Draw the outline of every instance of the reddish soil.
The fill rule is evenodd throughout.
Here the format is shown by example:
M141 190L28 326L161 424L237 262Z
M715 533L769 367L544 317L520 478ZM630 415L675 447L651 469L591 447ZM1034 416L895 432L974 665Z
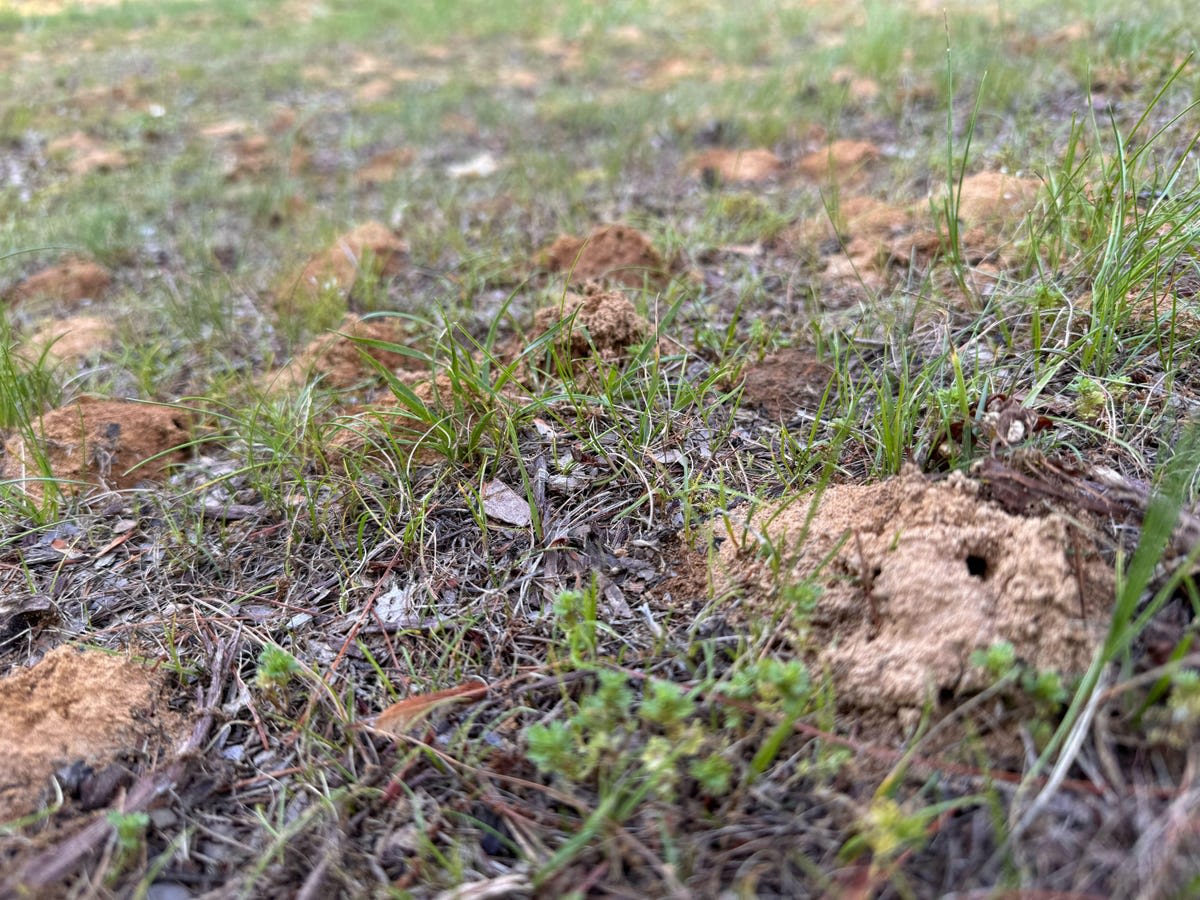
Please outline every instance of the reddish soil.
M417 364L411 357L383 348L357 343L354 338L400 344L404 342L404 332L396 318L383 318L364 321L355 315L347 315L336 329L314 339L294 358L283 367L264 377L263 384L272 392L290 390L319 377L327 387L342 389L378 379L378 373L371 365L364 353L378 361L390 370L411 369Z
M73 306L86 299L98 299L106 292L112 281L111 273L104 267L93 261L77 257L69 257L61 263L41 270L18 282L8 293L6 298L11 304L34 298L42 298Z
M35 362L45 353L50 359L71 364L76 364L95 359L112 346L115 336L115 329L111 322L98 316L78 315L44 323L26 339L19 353L26 361Z
M721 181L735 183L739 182L752 183L769 180L780 174L783 169L782 161L771 151L764 149L735 150L715 148L703 152L692 158L688 167L693 173L717 178Z
M749 405L761 407L773 418L790 418L800 407L813 411L819 407L833 373L829 366L817 359L811 351L795 348L790 348L779 351L748 367L744 373L743 402Z
M90 484L116 489L126 489L145 481L162 480L170 464L184 460L184 450L172 450L189 440L188 416L178 409L128 401L94 399L85 397L69 405L46 413L36 425L40 438L38 450L45 455L52 475L64 490L76 490ZM5 443L4 478L29 480L22 485L32 494L40 493L39 479L43 477L36 452L21 435L15 435Z
M399 236L381 222L369 221L338 237L329 248L311 258L297 275L289 279L280 294L280 304L283 309L294 308L316 299L329 291L348 292L360 277L383 277L395 275L402 270L408 253L408 246Z
M75 132L70 135L53 141L47 146L47 152L50 156L63 159L70 174L80 176L96 172L105 172L124 168L129 165L129 160L124 154L82 132Z
M670 278L669 267L646 235L628 226L615 224L594 229L585 239L563 234L540 253L540 265L550 271L568 273L571 283L581 283L592 280L612 282L630 287L640 287L645 283L660 287Z
M881 155L878 147L869 142L850 140L838 140L801 158L796 163L796 169L801 175L814 181L832 181L844 185L859 181L869 165L877 160Z
M563 334L560 344L570 355L573 360L589 360L596 352L604 361L614 361L623 356L631 345L644 341L653 331L648 321L638 314L632 303L619 291L605 290L598 284L592 283L584 286L581 294L566 293L562 302L542 309L535 314L533 338L539 337L556 327L566 328L565 323L569 323L570 331Z

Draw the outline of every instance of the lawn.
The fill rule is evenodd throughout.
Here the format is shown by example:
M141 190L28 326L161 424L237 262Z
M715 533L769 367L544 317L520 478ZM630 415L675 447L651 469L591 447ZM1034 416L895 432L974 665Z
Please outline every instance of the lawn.
M1200 127L1195 17L1183 2L666 2L0 1L0 896L782 897L1190 896L1200 891L1200 652L1193 648L1200 565Z

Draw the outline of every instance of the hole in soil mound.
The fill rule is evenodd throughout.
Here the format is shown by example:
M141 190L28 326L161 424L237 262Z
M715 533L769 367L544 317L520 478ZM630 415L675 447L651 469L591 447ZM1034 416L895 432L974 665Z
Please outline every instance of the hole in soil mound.
M1097 557L1085 558L1078 570L1071 554L1067 520L1056 513L1040 517L1016 517L979 498L979 485L958 473L935 483L914 470L880 484L831 486L820 500L802 544L811 499L803 496L757 513L745 529L736 525L719 550L715 591L739 588L743 605L730 614L767 621L775 612L781 586L812 578L821 588L820 601L804 621L811 637L799 645L816 670L830 673L839 701L852 706L890 712L921 707L928 699L974 692L986 686L986 674L968 662L972 652L1009 640L1022 660L1036 668L1078 674L1089 664L1113 596L1111 570ZM766 547L778 558L797 561L775 577L759 549Z
M966 558L966 563L969 574L973 577L981 579L986 579L988 575L988 565L987 561L984 557L973 554L969 554Z
M177 718L162 706L164 675L124 659L97 652L79 652L63 645L47 654L38 664L0 679L0 759L4 759L4 771L0 779L0 822L31 812L53 771L79 763L97 771L120 755L137 755L167 743L178 724Z

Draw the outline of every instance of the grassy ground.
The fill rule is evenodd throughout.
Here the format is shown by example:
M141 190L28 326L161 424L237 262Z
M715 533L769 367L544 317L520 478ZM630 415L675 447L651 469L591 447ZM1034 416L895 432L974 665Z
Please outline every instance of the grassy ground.
M1021 887L1084 896L1190 896L1200 883L1195 592L1200 254L1194 23L1186 3L767 3L247 2L59 3L0 3L0 290L7 300L0 370L0 420L9 438L0 493L0 666L14 674L64 642L137 660L164 678L160 734L88 754L52 750L37 796L0 830L0 894L261 896L985 896ZM1037 657L1013 634L972 646L970 668L906 701L858 696L828 654L852 643L821 607L850 584L865 618L888 635L888 566L872 567L852 515L819 565L770 530L781 499L816 509L819 496L902 476L929 485L977 484L978 505L1065 528L1061 547L1023 550L1066 558L1092 642L1081 665ZM187 450L162 480L55 488L45 413L83 396L153 401L188 419ZM633 335L610 348L538 253L557 238L612 221L642 230L667 268L616 284ZM357 346L382 360L343 384L311 375L271 389L272 373L349 312L387 326ZM301 290L304 262L365 221L381 221L406 244L396 265L359 256L354 283ZM98 316L113 329L101 348L64 360L26 350L28 335L69 312ZM22 292L26 277L69 256L103 264L113 282L80 302ZM770 149L777 168L755 181L695 161L705 151ZM977 173L1012 175L1006 196L979 206ZM826 150L837 139L869 144L864 162L838 163ZM1105 587L1085 610L1085 560ZM987 553L969 550L970 576L986 580ZM72 786L64 773L79 758L92 768ZM24 445L34 474L13 467Z

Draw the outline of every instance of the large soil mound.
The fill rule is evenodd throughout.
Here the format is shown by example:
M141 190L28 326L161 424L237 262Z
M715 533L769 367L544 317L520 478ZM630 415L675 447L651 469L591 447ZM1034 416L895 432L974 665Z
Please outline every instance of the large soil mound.
M3 761L3 772L0 776L0 823L32 811L52 772L79 763L86 784L86 772L109 764L120 752L139 753L149 744L162 744L175 718L160 705L164 675L127 660L97 652L79 652L63 645L47 654L38 664L0 680L0 757Z
M767 544L784 555L783 582L813 579L822 592L809 621L816 665L831 674L840 700L854 706L891 711L982 689L985 675L968 661L973 651L1004 641L1012 642L1021 661L1040 669L1079 673L1090 662L1112 600L1112 573L1095 556L1076 558L1067 520L1056 514L1026 518L1011 515L978 498L978 485L958 473L937 483L914 472L878 484L833 486L823 494L803 540L811 503L804 496L756 514L745 529L736 526L718 553L727 587L742 585L746 614L765 617L778 611L776 581L758 551Z

